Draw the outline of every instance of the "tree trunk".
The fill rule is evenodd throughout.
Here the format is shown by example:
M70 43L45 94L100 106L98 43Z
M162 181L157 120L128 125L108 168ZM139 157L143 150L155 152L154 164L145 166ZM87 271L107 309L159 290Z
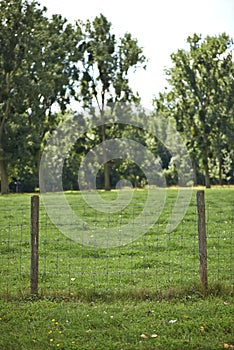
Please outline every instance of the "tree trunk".
M1 187L1 194L7 194L8 192L8 179L7 166L4 157L4 151L2 147L0 145L0 169Z
M104 145L103 144L103 149L104 173L104 187L106 191L110 191L110 169L109 162L107 162L106 149ZM105 130L105 126L103 123L102 128L102 142L105 142L106 138Z
M111 187L110 189L110 169L109 162L106 162L104 165L104 177L105 189L106 191L110 191Z
M210 177L208 163L208 159L205 159L203 163L204 167L205 177L206 188L211 188Z
M204 143L203 154L203 164L205 175L205 180L206 188L211 188L210 177L208 161L208 143L207 136L205 133L203 136ZM205 129L205 124L204 127L203 125L204 129ZM205 116L205 111L204 114Z
M220 153L218 161L219 165L218 163L219 169L219 185L222 186L222 158Z
M198 185L197 180L197 164L196 159L192 159L193 170L194 176L194 186L196 187Z
M40 164L41 158L42 153L41 150L38 150L35 155L37 167L39 176L38 177L39 192L42 193L46 193L46 185L44 176L43 172L40 168Z
M1 188L1 194L7 194L8 192L8 177L7 164L5 156L5 153L3 145L3 137L5 122L10 113L10 100L8 97L6 104L6 106L5 113L3 113L3 117L0 124L0 168ZM7 94L9 94L10 90L10 73L6 73L6 78Z

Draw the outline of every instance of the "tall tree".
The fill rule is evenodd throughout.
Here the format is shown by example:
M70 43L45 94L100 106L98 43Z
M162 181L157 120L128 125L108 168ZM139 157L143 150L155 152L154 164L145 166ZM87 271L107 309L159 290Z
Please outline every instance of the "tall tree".
M56 15L49 19L45 16L45 8L41 9L38 3L34 1L12 0L8 1L4 0L0 2L0 163L1 193L8 193L8 169L19 166L19 172L22 168L38 167L43 139L45 135L57 126L59 113L52 113L52 107L56 104L63 112L69 102L68 88L73 84L72 78L73 66L71 61L74 57L74 49L80 38L67 21L60 16Z
M82 31L84 38L83 42L78 47L78 51L83 52L82 65L78 65L82 72L79 87L79 95L82 98L84 107L88 108L97 106L100 117L103 123L107 120L106 110L108 106L113 110L117 102L138 102L139 98L138 94L133 92L130 87L128 75L131 70L135 70L138 66L143 66L146 60L141 47L140 48L136 39L132 38L131 34L127 33L118 40L111 30L111 24L104 15L101 14L90 23L89 19L86 23L78 22L77 27L78 32ZM109 164L106 160L105 148L103 149L104 159L105 190L110 190L110 173ZM101 138L103 142L107 139L106 125L103 124L101 128Z
M232 53L233 42L231 38L224 33L216 37L207 36L204 40L199 36L195 34L187 39L189 46L189 51L183 50L178 50L177 53L171 55L173 67L166 70L167 78L169 85L169 90L162 93L156 101L158 111L168 116L172 116L176 121L178 131L182 132L186 137L188 146L193 160L195 173L199 158L201 159L206 181L206 187L209 188L211 184L210 179L209 159L212 158L215 151L219 153L221 162L222 152L222 140L227 131L231 115L233 113L234 79L234 75Z
M23 110L24 110L24 100L20 96L24 86L20 87L19 81L21 80L19 72L23 62L26 44L27 40L26 35L26 30L29 29L28 23L25 22L25 14L30 12L31 8L28 6L22 10L23 6L22 1L4 1L0 3L0 73L1 89L0 108L1 106L0 115L0 163L1 185L1 193L7 193L8 189L8 179L7 162L5 142L6 142L6 137L5 133L6 125L9 121L13 109L17 108ZM27 15L30 26L34 19ZM40 16L41 15L41 11L35 15ZM29 34L31 31L30 27Z

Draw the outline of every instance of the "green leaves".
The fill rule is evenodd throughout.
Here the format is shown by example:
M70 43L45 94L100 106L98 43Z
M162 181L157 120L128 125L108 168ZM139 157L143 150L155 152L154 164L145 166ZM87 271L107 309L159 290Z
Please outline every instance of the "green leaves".
M121 100L130 101L135 97L130 87L127 76L131 68L137 69L137 65L142 65L146 60L141 48L139 47L136 39L133 39L129 33L125 34L122 38L118 39L111 31L111 24L102 13L91 22L89 20L85 23L77 22L77 29L83 34L83 39L81 43L77 48L83 55L81 59L82 63L81 70L82 72L80 84L80 96L86 106L89 105L98 104L100 111L103 111L105 106L110 105L110 100L112 105Z
M78 20L74 26L60 15L53 15L51 19L46 16L46 8L41 8L37 1L19 0L1 0L0 5L0 148L1 152L0 173L2 192L8 192L8 170L10 175L18 173L22 175L23 169L30 169L30 173L35 175L35 182L41 152L47 136L55 129L62 118L61 110L63 114L72 101L82 101L84 107L94 107L95 104L99 106L99 110L102 114L106 106L113 108L119 100L130 101L139 98L130 88L127 75L129 70L143 64L145 60L142 49L138 47L137 39L132 39L131 34L126 34L123 38L117 39L111 28L111 24L104 15L97 16L93 21L82 22ZM13 143L17 136L17 148ZM51 112L56 108L56 113Z
M25 168L32 168L31 172L35 173L38 165L45 135L53 130L58 124L60 116L52 115L51 110L55 104L64 113L70 100L69 89L73 89L74 81L78 74L77 69L74 77L74 58L76 63L78 55L74 53L75 47L81 38L71 25L59 15L55 15L49 20L45 15L45 8L41 9L38 3L19 0L3 0L0 4L0 84L1 88L0 97L0 145L3 155L3 160L0 164L0 174L6 174L11 167L18 168L18 158ZM21 127L17 129L20 133L17 137L18 148L14 149L14 142L16 134L13 125L23 125L27 128L27 135ZM7 193L7 175L2 185L2 191ZM36 139L40 146L33 147Z
M174 66L166 71L170 88L169 92L162 93L156 102L158 110L166 116L171 115L176 121L178 130L184 133L188 140L188 144L195 157L198 164L201 161L205 174L207 187L210 187L210 172L207 166L210 155L219 157L221 163L223 162L221 155L221 149L225 148L229 149L226 131L230 121L230 117L233 113L234 106L233 97L234 93L233 86L234 77L232 52L233 42L229 36L224 33L216 37L207 36L203 41L200 35L195 34L187 39L189 46L189 51L179 50L170 56Z

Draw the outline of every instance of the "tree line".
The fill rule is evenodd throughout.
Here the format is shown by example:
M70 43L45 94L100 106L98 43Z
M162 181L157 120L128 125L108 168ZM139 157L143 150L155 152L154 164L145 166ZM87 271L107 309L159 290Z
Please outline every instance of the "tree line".
M60 15L47 16L45 8L35 1L11 0L2 0L0 4L0 178L2 195L11 191L34 191L38 186L38 172L42 152L51 133L72 113L76 113L80 126L87 122L83 115L71 110L75 102L85 110L96 117L111 122L88 130L76 141L64 163L63 170L64 189L78 189L77 170L88 151L101 142L113 138L127 137L142 142L160 161L168 185L177 184L177 171L169 150L152 133L143 131L130 125L114 125L111 121L111 115L118 110L118 105L124 103L126 107L131 109L131 104L139 105L140 113L145 113L140 107L140 96L132 88L129 81L129 73L140 68L146 69L147 59L137 41L129 32L118 38L113 32L111 24L103 14L85 22L78 20L72 24ZM157 121L157 125L164 125L163 121L166 117L174 124L185 140L193 164L195 184L206 184L207 188L213 183L234 183L234 82L233 41L226 33L216 36L203 38L196 34L187 39L188 49L178 51L171 55L172 66L165 71L168 83L168 87L153 100L152 114ZM121 177L130 180L135 187L143 186L147 183L144 174L140 168L129 160L121 160L105 161L104 153L104 164L97 175L97 187L109 190Z

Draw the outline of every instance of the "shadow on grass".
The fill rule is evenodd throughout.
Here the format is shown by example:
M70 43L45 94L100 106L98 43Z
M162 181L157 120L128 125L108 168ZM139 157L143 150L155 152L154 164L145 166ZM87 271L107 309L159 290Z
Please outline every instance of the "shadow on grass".
M0 299L9 301L29 301L48 300L56 302L66 301L68 302L72 301L91 302L97 301L104 302L114 302L118 300L128 301L161 300L183 300L181 299L192 300L203 299L209 297L234 297L234 287L227 284L218 282L216 283L210 284L208 288L204 288L199 285L166 288L162 290L155 290L143 288L128 288L127 290L115 291L110 291L106 290L98 292L94 290L83 290L72 292L68 289L62 292L56 293L52 292L48 292L45 290L41 290L37 295L33 295L28 291L19 291L15 296L8 293L0 295Z

